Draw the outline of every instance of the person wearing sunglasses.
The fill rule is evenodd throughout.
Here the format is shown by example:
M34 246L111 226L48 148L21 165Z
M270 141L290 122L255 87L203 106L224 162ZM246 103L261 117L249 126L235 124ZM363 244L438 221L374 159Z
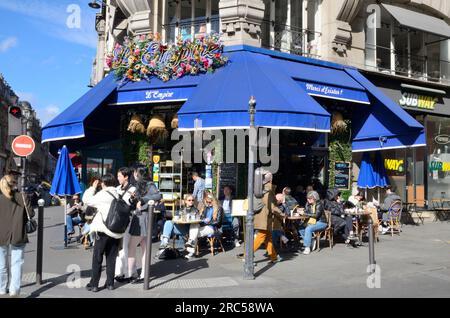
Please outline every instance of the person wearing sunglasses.
M16 297L20 295L22 272L24 261L24 255L25 245L29 242L26 230L26 224L28 219L27 210L30 217L34 217L34 212L27 197L20 193L17 188L17 181L13 175L5 175L0 181L0 276L0 296L7 294L8 281L9 279L9 296ZM8 254L10 254L11 260L8 262Z
M188 233L190 228L189 224L176 224L171 220L167 220L164 224L163 232L161 236L161 241L159 250L161 252L168 247L169 240L173 234L178 235L185 237ZM174 218L176 218L183 214L188 215L193 214L197 217L199 213L198 209L194 205L195 201L195 197L191 194L190 194L185 197L184 203L184 207L180 210L175 212Z
M219 204L217 199L211 194L210 194L204 198L204 207L201 212L201 216L202 222L199 224L192 224L189 231L189 238L186 244L186 249L188 253L186 256L188 259L194 256L195 251L195 247L197 243L197 239L199 238L208 236L209 237L214 235L217 230L221 227L223 216L223 209Z

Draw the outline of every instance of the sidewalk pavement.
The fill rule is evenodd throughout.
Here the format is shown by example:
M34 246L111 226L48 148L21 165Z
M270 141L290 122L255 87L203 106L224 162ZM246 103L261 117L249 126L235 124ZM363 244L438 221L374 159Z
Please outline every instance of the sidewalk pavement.
M285 261L270 266L262 250L257 251L255 258L256 263L254 280L243 280L243 261L235 256L243 251L243 247L232 249L212 256L206 248L201 257L188 260L180 258L175 260L156 260L152 256L151 277L151 288L147 291L143 291L143 285L121 284L117 283L114 291L103 290L97 293L88 292L84 287L89 281L92 257L92 252L75 243L65 250L63 246L63 211L60 207L45 208L44 221L44 285L35 286L36 242L36 233L30 235L31 243L27 245L23 279L22 297L65 297L112 298L125 297L140 298L144 297L153 298L161 297L180 298L222 297L226 298L319 297L450 297L450 222L438 222L417 226L404 226L400 236L385 235L380 237L380 242L375 244L375 258L378 265L376 275L369 278L368 270L369 254L367 245L356 248L350 248L338 243L332 250L325 245L321 251L305 255L290 252L283 254ZM157 252L159 243L154 243L152 250L153 255ZM100 286L104 284L106 272L103 271ZM138 267L140 267L140 253L138 248Z

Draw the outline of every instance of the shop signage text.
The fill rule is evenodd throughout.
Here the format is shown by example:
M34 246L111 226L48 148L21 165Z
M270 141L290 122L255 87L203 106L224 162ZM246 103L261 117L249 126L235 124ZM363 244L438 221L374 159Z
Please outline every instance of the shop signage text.
M448 135L439 135L435 137L435 142L438 144L443 144L441 145L449 144L450 142L450 136Z
M176 88L164 89L146 90L118 91L116 95L110 100L109 105L126 105L152 103L183 101L187 100L191 95L193 91L194 87L178 87Z
M433 110L435 105L438 101L439 100L435 97L421 95L410 93L406 93L406 92L402 94L402 97L399 102L400 106L416 107L424 109L428 109Z
M173 45L162 44L159 35L150 35L146 36L142 35L131 39L126 38L123 45L117 44L112 53L108 55L106 62L108 66L114 70L117 79L132 81L149 80L153 76L157 77L163 81L180 78L186 75L196 75L200 73L212 72L227 63L227 58L222 55L223 47L218 34L212 34L193 40L184 40L178 39L177 43Z
M404 160L389 159L385 159L385 162L384 160L386 170L393 171L403 172L404 168L403 169Z
M430 164L430 169L431 171L435 171L450 172L450 162L444 162L432 161Z
M301 86L309 95L335 99L342 100L350 101L359 103L370 104L369 100L365 92L356 90L343 88L327 85L323 85L314 83L298 81Z

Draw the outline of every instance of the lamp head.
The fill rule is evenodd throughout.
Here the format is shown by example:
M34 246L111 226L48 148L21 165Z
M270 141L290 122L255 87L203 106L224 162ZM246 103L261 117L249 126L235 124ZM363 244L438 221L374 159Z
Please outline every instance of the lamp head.
M96 0L91 1L88 5L90 5L88 6L94 9L99 9L101 7L100 4L98 4Z

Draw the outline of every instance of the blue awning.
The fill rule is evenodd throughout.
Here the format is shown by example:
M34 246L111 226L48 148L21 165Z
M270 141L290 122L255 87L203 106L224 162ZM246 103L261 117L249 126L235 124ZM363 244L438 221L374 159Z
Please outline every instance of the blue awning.
M198 86L195 92L178 112L179 130L212 129L218 129L249 128L248 103L251 95L255 96L257 100L255 120L255 126L279 129L286 129L328 132L330 127L330 115L323 107L296 84L294 80L281 71L274 58L268 55L241 50L227 53L230 63L213 74L208 74Z
M279 59L276 62L281 66L282 70L297 81L297 82L309 95L364 104L369 104L370 102L364 87L361 85L341 69L302 63L293 63L292 61Z
M424 127L419 123L397 104L385 95L359 72L353 69L346 69L346 72L367 89L371 104L367 109L354 110L352 121L353 139L352 146L353 152L359 152L412 147L426 146Z
M82 138L86 136L85 125L85 121L90 114L95 111L100 104L115 90L117 85L113 75L108 75L94 87L85 94L74 103L55 118L42 129L42 142Z

